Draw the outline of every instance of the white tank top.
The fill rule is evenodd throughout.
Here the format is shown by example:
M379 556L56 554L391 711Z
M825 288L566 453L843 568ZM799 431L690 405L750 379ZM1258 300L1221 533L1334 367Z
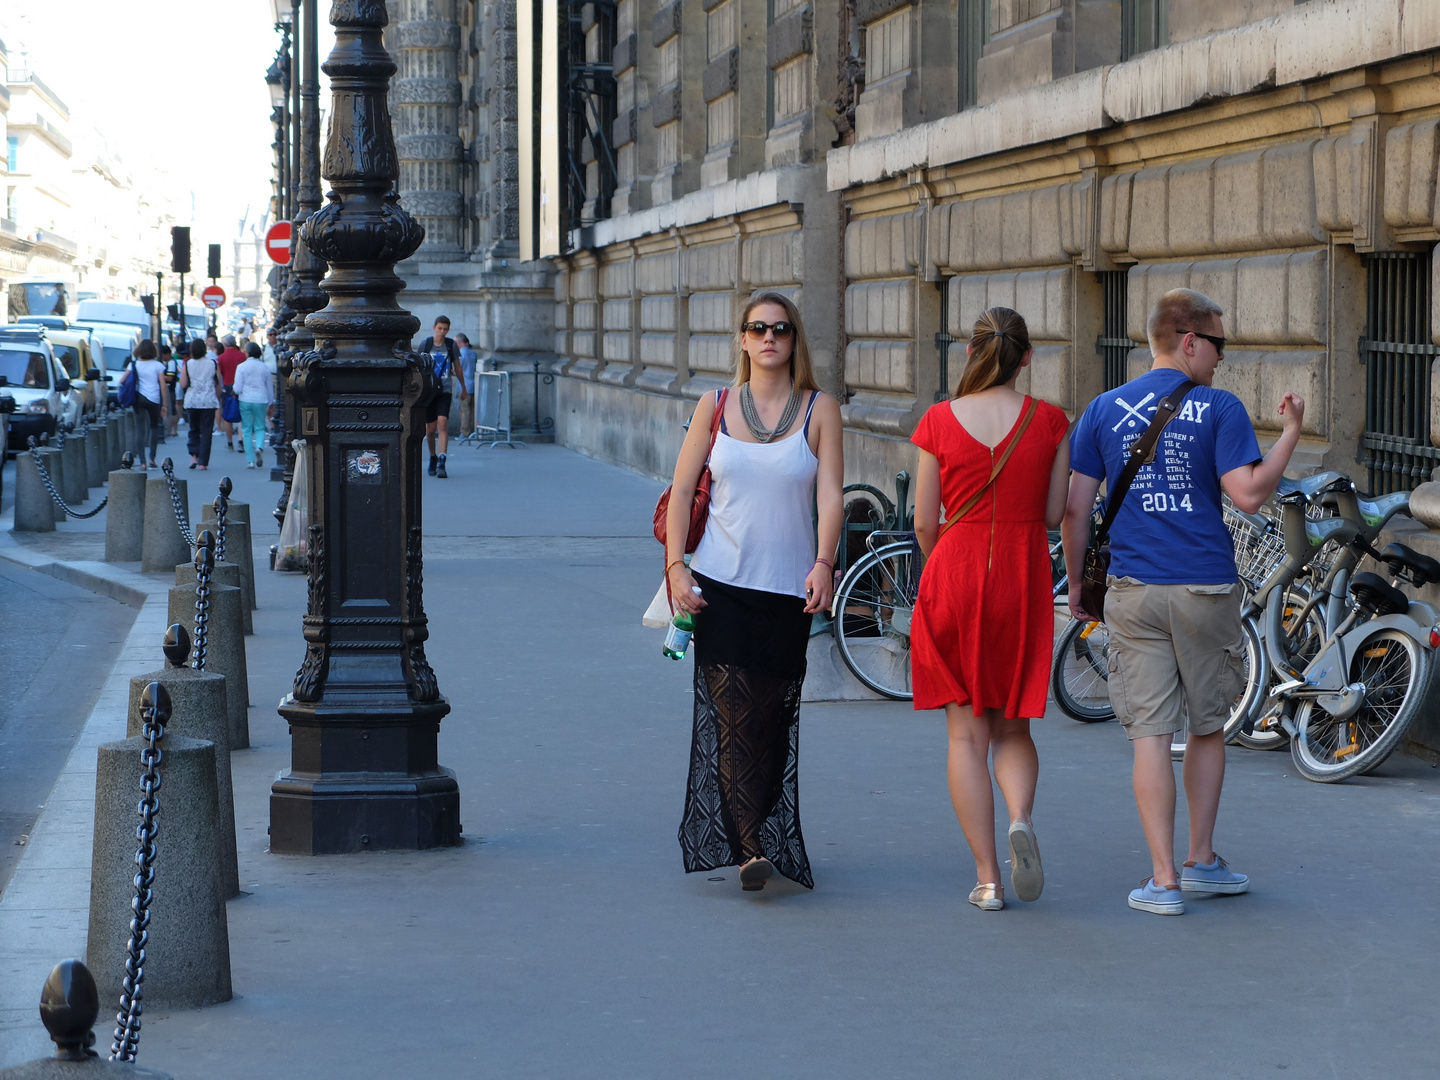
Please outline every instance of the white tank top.
M812 393L802 429L778 441L766 444L742 442L728 435L723 424L710 457L712 480L710 511L704 535L691 559L691 569L720 582L761 591L805 597L805 578L815 564L815 542L812 507L819 461L807 441L810 420L817 394Z

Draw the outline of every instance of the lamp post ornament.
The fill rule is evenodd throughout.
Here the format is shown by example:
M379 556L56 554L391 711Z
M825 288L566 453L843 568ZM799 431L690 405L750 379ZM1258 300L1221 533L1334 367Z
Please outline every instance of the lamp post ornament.
M308 611L304 620L305 658L279 711L291 728L292 768L272 785L270 850L287 853L328 853L444 846L460 843L459 792L453 772L438 765L438 724L450 710L424 653L428 633L422 595L421 457L425 403L439 390L427 361L409 349L420 322L396 302L403 285L393 266L418 250L425 232L392 194L399 173L386 91L396 69L380 38L387 20L384 0L334 0L330 17L336 43L323 69L331 78L332 101L323 172L331 186L325 207L307 217L299 241L330 266L322 285L329 304L304 320L317 347L293 358L291 380L312 477Z

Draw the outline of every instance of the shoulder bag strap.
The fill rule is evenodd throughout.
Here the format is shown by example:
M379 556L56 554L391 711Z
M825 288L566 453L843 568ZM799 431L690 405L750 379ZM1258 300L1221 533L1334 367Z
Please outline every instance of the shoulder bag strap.
M937 537L937 541L949 528L967 515L975 506L984 494L993 484L1025 433L1038 408L1038 399L1029 396L1027 407L1020 424L1003 453L994 464L990 476L975 494L963 504L959 510L947 520Z
M712 418L709 445L707 451L706 464L707 468L715 444L717 440L729 391L728 387L717 392L717 399L714 414Z
M1106 512L1092 544L1098 550L1106 545L1109 532L1122 502L1140 468L1153 460L1157 443L1162 431L1178 410L1183 399L1196 384L1191 380L1186 380L1160 400L1149 427L1131 446L1127 462L1116 481L1114 490L1107 498Z

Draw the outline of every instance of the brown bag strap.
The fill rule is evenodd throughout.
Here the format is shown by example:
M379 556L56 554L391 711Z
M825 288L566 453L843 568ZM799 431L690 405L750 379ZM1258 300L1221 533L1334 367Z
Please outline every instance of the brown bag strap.
M1116 481L1113 491L1107 495L1105 514L1091 544L1097 549L1107 546L1109 533L1119 509L1139 469L1153 460L1157 444L1163 430L1179 409L1184 398L1196 384L1188 378L1160 400L1149 427L1129 448L1126 463Z
M993 484L1025 433L1038 408L1038 400L1027 396L1027 406L1018 428L998 460L994 463L990 476L975 494L965 502L957 512L948 518L937 537L937 542L951 526L966 516L978 503L984 494Z

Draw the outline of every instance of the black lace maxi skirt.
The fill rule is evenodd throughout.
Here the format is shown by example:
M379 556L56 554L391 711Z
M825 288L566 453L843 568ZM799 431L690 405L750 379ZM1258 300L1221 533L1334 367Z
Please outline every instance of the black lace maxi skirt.
M679 838L687 873L741 864L757 854L767 857L781 874L810 889L813 880L801 833L798 800L798 718L811 620L800 598L724 584L696 574L708 606L698 615L694 643L694 725L688 786Z

